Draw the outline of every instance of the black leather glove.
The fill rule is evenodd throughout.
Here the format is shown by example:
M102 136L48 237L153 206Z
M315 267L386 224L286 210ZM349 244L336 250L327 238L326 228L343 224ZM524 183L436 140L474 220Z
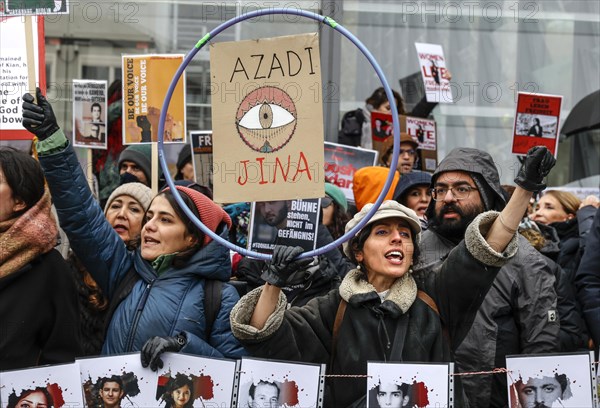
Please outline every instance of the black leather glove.
M536 192L544 190L547 187L543 180L554 166L556 162L556 160L548 149L544 146L536 146L531 148L528 152L514 181L518 185L527 191Z
M286 286L291 280L296 280L293 275L297 272L304 273L304 269L312 262L312 258L302 259L294 259L305 250L299 246L295 247L276 245L274 251L271 262L266 264L260 277L265 281L280 288Z
M43 140L50 136L54 133L59 130L55 115L50 104L41 92L40 88L36 88L36 92L37 104L33 103L34 99L32 95L28 93L23 95L22 113L23 117L23 126L29 131L37 136L39 140Z
M163 337L155 336L146 341L141 351L141 363L144 368L150 366L152 371L157 371L158 368L163 368L163 362L160 357L163 352L179 352L185 345L187 341L184 334L180 334L174 337Z

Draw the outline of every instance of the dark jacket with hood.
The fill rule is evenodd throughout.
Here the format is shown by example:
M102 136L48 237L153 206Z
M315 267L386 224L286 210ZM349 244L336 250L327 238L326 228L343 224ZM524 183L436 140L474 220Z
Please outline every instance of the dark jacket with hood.
M592 338L597 349L600 344L600 208L596 212L592 227L587 235L585 242L585 248L576 276L576 281L578 293L578 299L582 307L584 316Z
M211 279L225 282L230 278L231 266L229 250L213 240L195 253L183 267L177 269L165 257L161 266L151 264L142 258L140 250L130 251L122 240L107 221L102 210L91 194L85 177L72 147L68 145L63 149L44 154L44 149L39 149L41 164L54 199L61 226L69 236L73 250L110 300L121 282L133 268L137 276L132 289L115 310L109 325L102 354L118 354L140 350L146 341L153 336L173 336L184 332L188 341L180 352L211 357L237 358L247 354L231 333L229 318L230 310L239 298L236 290L228 284L223 285L221 295L221 305L209 335L205 334L204 297L205 280ZM221 235L226 238L228 232L226 228Z
M439 362L450 361L449 349L442 333L442 321L451 340L450 347L456 347L466 332L499 267L514 254L517 244L514 238L502 254L491 249L483 237L498 214L491 212L481 215L469 226L464 241L460 243L445 262L421 284L417 283L410 272L397 279L389 290L383 302L373 286L368 283L360 270L352 270L345 277L339 289L312 300L302 307L288 307L285 295L280 293L278 305L262 329L255 329L249 322L262 291L259 287L242 298L231 313L232 331L254 356L323 364L327 362L329 374L363 375L367 373L367 361L386 361ZM327 379L324 406L344 408L366 395L366 378L348 378ZM342 299L348 304L334 345L333 329L339 305ZM439 315L416 294L419 288L435 299Z
M557 297L554 286L555 277L548 264L523 236L519 236L519 253L501 268L479 309L472 326L462 342L455 351L456 370L460 372L489 371L499 367L506 367L505 358L506 354L531 354L555 352L559 350L559 327L558 318L548 318L556 315ZM496 167L490 155L480 150L471 148L456 148L449 153L440 164L432 179L432 188L441 172L460 171L469 173L479 191L485 210L500 210L506 205ZM465 393L472 408L507 406L507 394L506 375L478 375L461 377ZM424 280L432 270L445 260L456 244L437 233L431 222L429 229L423 233L421 245L421 260L415 268L415 276ZM435 203L432 199L426 214L429 221L435 216Z

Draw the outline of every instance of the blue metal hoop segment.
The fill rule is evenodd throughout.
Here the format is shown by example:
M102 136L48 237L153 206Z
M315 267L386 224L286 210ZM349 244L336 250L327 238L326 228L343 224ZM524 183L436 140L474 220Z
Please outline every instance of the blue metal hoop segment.
M389 101L393 119L393 135L394 141L392 159L389 172L382 190L374 205L357 225L336 240L322 247L302 254L297 258L301 259L323 254L338 247L358 233L378 209L388 192L393 182L399 154L400 127L396 104L392 91L381 68L373 56L357 37L331 18L303 10L290 8L270 8L249 12L226 21L202 37L194 47L187 55L173 78L164 100L160 116L158 139L159 160L163 173L176 201L183 211L197 227L218 243L245 256L266 260L271 260L271 255L260 253L240 247L222 238L208 228L187 208L174 184L169 172L164 152L164 143L163 138L167 112L173 93L178 82L186 68L201 48L220 33L231 26L246 20L262 16L275 14L294 15L308 18L321 22L335 30L347 38L362 52L374 69L380 79Z

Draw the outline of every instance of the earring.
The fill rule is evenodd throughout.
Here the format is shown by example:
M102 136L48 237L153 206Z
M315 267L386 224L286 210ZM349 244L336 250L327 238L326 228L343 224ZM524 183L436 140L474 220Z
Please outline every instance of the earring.
M356 268L356 269L360 271L361 270L361 266L359 263Z

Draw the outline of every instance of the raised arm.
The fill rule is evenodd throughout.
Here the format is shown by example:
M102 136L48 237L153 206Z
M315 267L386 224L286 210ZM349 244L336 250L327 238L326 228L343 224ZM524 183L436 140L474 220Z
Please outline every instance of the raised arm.
M542 146L536 146L529 150L524 160L517 176L514 180L517 186L510 200L492 225L485 238L489 245L498 252L503 252L515 233L517 232L518 226L526 211L528 204L533 192L542 190L547 188L543 181L557 161L555 159L547 148Z

